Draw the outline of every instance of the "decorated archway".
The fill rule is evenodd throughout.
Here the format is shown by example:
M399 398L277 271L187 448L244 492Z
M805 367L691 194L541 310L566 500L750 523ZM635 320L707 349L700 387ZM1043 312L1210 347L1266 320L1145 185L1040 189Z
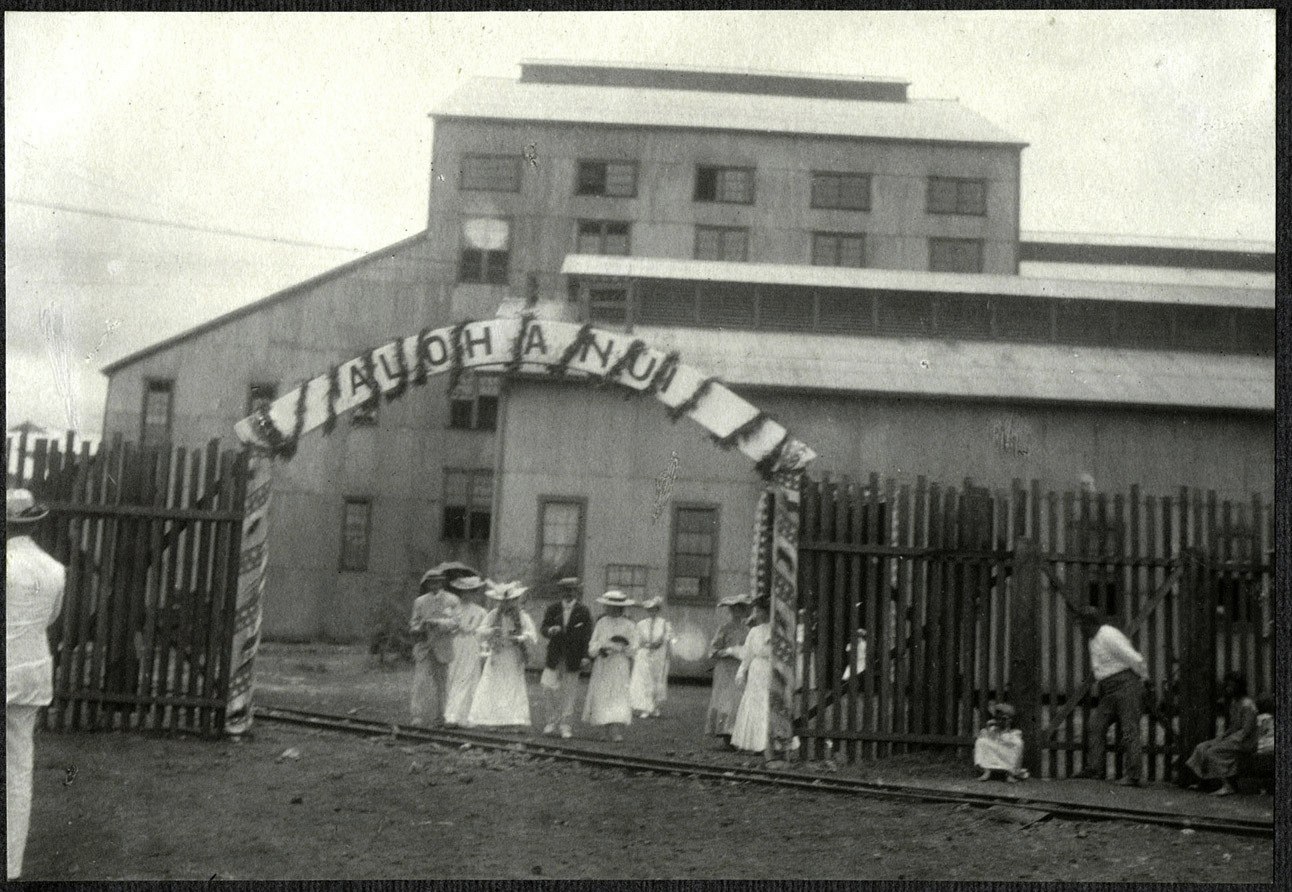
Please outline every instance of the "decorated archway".
M816 454L775 420L712 377L681 361L679 353L657 350L633 335L527 315L465 322L449 327L425 330L365 352L298 386L235 424L237 437L252 450L244 521L226 728L237 734L250 726L254 660L258 643L267 558L268 513L273 460L290 460L304 436L320 429L329 434L338 418L353 409L396 399L438 374L446 373L451 391L465 369L505 374L538 373L617 385L659 399L673 422L687 416L707 430L718 447L743 452L767 485L759 501L752 583L759 593L770 595L773 647L769 747L783 752L792 737L791 698L794 684L799 507L802 473Z

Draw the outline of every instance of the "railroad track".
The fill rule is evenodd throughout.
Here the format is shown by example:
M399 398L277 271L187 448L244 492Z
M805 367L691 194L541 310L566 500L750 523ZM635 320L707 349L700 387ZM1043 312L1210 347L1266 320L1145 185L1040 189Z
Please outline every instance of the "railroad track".
M808 775L767 768L732 767L681 760L608 752L502 734L462 729L428 729L368 719L279 707L256 706L253 713L258 720L366 736L386 736L401 740L459 746L464 744L530 756L583 763L607 768L727 782L740 782L816 791L931 803L967 804L979 807L1021 808L1071 820L1118 820L1183 829L1205 830L1237 835L1274 837L1273 821L1166 812L983 793L938 790L916 786L847 778Z

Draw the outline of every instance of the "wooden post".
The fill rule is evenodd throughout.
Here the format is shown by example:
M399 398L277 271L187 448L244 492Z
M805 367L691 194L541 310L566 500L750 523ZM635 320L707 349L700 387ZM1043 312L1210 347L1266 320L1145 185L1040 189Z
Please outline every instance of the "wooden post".
M1176 756L1186 759L1196 744L1214 736L1215 660L1214 606L1208 586L1207 567L1202 551L1196 547L1185 548L1181 556L1183 566L1180 587L1179 619L1180 655L1178 703L1179 707L1179 732L1176 742Z
M769 687L769 731L766 756L770 759L787 757L793 735L792 698L795 687L795 643L798 601L797 574L801 495L803 472L800 467L779 471L773 475L774 490L770 619L772 632L771 683Z
M1041 553L1032 539L1020 538L1015 541L1015 569L1010 600L1009 630L1010 676L1009 680L1010 700L1016 711L1017 726L1022 733L1024 744L1023 767L1034 774L1039 774L1041 763L1042 730L1041 701L1041 604L1042 591Z

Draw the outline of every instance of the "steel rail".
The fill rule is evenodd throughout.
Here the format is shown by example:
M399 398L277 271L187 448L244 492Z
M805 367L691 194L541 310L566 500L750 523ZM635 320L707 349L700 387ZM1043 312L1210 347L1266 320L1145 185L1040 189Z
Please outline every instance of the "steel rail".
M1207 816L980 793L938 790L916 786L846 778L802 775L773 769L714 765L683 760L620 754L466 729L431 729L290 708L257 706L253 714L261 720L341 732L458 746L465 744L526 755L579 762L609 768L727 782L738 782L913 801L1022 808L1072 820L1116 820L1237 835L1274 837L1273 822L1252 819Z

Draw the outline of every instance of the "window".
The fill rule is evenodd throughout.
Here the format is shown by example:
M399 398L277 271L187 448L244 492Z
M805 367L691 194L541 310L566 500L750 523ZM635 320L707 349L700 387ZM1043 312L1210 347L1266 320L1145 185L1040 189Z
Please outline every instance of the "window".
M633 162L614 162L580 161L578 167L575 191L577 195L616 197L635 197L637 185L637 165Z
M863 234L830 233L816 232L812 238L812 265L860 268L864 266L864 238Z
M712 507L674 506L670 592L676 599L709 600L713 595L713 582L717 549L718 511Z
M696 226L695 258L705 260L745 261L747 257L748 243L748 229L741 227Z
M811 185L811 207L823 209L839 209L869 211L870 205L871 178L868 174L813 173Z
M443 514L441 539L448 541L487 541L490 535L493 477L492 470L478 470L446 468L443 498Z
M600 221L580 220L577 225L576 253L612 255L629 255L630 224L622 221Z
M522 166L520 155L467 155L462 158L460 174L460 189L467 191L488 191L519 192Z
M249 385L246 409L246 414L250 415L262 406L266 408L277 398L278 387L276 383L253 383Z
M465 282L506 285L508 281L510 224L508 220L493 218L476 218L463 221L462 238L458 281Z
M965 179L941 177L930 177L928 182L927 203L927 213L940 214L984 215L986 211L985 201L986 191L986 181L979 179Z
M996 323L999 336L1005 340L1029 342L1047 342L1053 340L1052 325L1052 303L1043 299L1020 298L999 299L996 308Z
M983 241L976 239L944 238L930 238L929 243L929 271L946 272L983 272Z
M371 526L371 500L366 498L347 498L344 503L342 522L342 537L340 567L341 571L363 571L368 569Z
M643 565L625 564L607 564L605 574L605 586L607 590L618 589L629 597L640 602L646 598L647 594L646 582L647 578L647 567Z
M694 200L701 202L713 202L747 204L753 204L754 198L753 168L746 168L699 166L697 171Z
M936 314L937 332L944 337L960 339L990 339L992 335L992 310L988 298L970 295L943 296L937 303Z
M171 433L174 381L167 379L147 379L145 383L143 401L140 440L141 446L169 442Z
M620 325L625 325L628 321L628 290L620 286L592 286L588 292L588 321Z
M538 528L538 554L542 567L553 574L555 578L580 575L583 555L584 515L584 501L579 499L541 498L539 505Z
M496 378L482 376L469 372L464 374L458 385L450 395L449 408L449 427L454 429L469 430L494 430L496 426L498 398L498 384Z

